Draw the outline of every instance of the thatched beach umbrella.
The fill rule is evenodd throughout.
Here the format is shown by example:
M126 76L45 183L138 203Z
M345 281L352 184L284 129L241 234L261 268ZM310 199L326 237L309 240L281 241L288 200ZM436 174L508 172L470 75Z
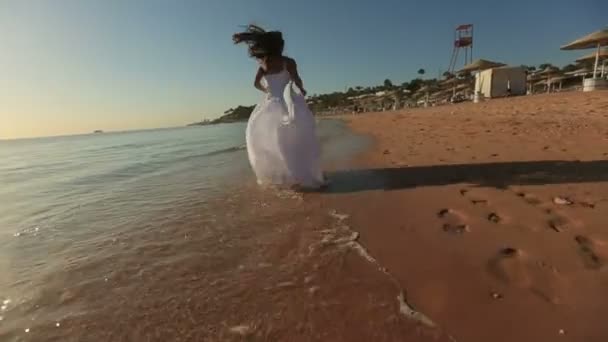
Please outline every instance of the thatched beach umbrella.
M565 75L576 76L583 76L583 77L593 72L593 70L587 67L584 67L573 71L564 73Z
M427 85L425 85L423 86L417 90L417 93L425 93L430 91L432 89Z
M533 74L528 74L526 77L527 81L535 81L541 79L541 75L540 77L539 73L535 73Z
M608 60L608 47L606 48L602 48L599 54L599 60L602 64L601 75L600 77L604 78L605 69L605 65ZM584 56L576 60L576 62L581 63L585 63L593 61L597 58L597 53L592 53Z
M419 88L415 94L416 99L422 97L419 95L423 95L425 103L425 106L427 106L430 98L430 94L438 89L437 85L432 83L428 84L428 83Z
M556 76L549 78L548 83L549 85L558 84L559 84L559 90L563 89L562 88L562 84L564 80L568 79L568 77L564 76Z
M464 81L463 79L455 78L457 77L453 77L447 79L440 82L440 84L445 90L449 90L450 91L455 95L456 91L456 86Z
M539 72L538 75L547 77L546 78L547 92L550 92L551 88L551 83L552 85L551 79L556 77L561 76L561 72L559 68L551 66Z
M591 68L587 67L581 67L579 69L564 73L564 76L571 78L582 77L583 82L588 75L592 74L593 70Z
M581 63L593 61L595 60L597 53L595 52L586 55L577 59L576 62ZM599 56L600 60L608 59L608 47L605 47L600 50Z
M597 48L595 55L595 61L593 75L593 79L597 78L597 73L601 52L601 47L608 45L608 28L591 33L568 44L561 47L562 50L573 50L586 49Z
M455 77L454 77L440 81L440 84L443 85L451 85L459 83L461 80Z
M456 91L468 89L470 86L471 85L466 83L462 83L458 85L455 88Z
M482 59L478 59L478 60L464 66L459 72L460 73L473 72L485 70L498 67L505 66L505 64L497 62L490 61Z
M416 95L423 94L424 96L424 105L426 106L428 105L429 97L429 93L431 89L432 88L427 85L425 85L423 86L417 90Z
M560 69L556 67L550 66L552 67L548 67L537 73L537 75L555 75L560 74Z
M531 95L532 94L534 93L534 89L537 85L546 84L546 80L543 80L543 75L540 74L540 71L536 71L536 72L528 74L526 77L527 82L528 86L528 91Z

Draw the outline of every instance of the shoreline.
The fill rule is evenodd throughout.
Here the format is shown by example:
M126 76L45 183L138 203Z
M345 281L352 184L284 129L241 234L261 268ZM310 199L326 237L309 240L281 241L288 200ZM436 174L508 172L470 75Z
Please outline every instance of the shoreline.
M366 252L357 242L358 235L350 228L347 215L324 203L323 193L300 194L289 191L264 190L256 185L252 174L248 173L244 180L226 185L223 191L200 202L182 201L177 207L164 209L153 222L141 222L118 231L98 236L92 250L82 248L64 253L67 263L58 262L55 270L30 279L40 284L26 293L2 293L6 307L0 323L0 339L15 340L22 339L76 341L86 340L117 341L154 340L285 341L324 341L393 340L398 337L419 341L448 341L440 332L418 325L410 316L422 319L399 297L401 291L393 280L380 270L378 264L366 260ZM319 130L329 147L324 152L325 160L341 169L359 148L360 137L354 137L342 122L325 122ZM36 237L25 234L19 241Z
M608 314L608 301L602 298L602 290L608 283L608 278L603 271L608 255L608 233L599 216L608 209L604 201L608 196L608 130L608 101L605 91L593 94L577 93L544 95L496 100L479 104L463 104L406 111L375 113L345 118L355 133L372 135L373 144L370 150L355 158L352 169L333 173L332 188L324 200L328 205L351 215L350 224L360 235L360 242L396 280L416 307L456 340L477 341L534 341L559 339L569 341L602 341L608 339L608 332L599 318Z

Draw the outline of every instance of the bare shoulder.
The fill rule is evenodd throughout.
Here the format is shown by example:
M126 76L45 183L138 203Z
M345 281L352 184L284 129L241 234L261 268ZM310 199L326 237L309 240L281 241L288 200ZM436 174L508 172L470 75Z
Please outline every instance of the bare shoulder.
M285 56L283 57L287 67L290 68L295 68L297 67L297 63L296 63L295 59L294 59L290 57Z

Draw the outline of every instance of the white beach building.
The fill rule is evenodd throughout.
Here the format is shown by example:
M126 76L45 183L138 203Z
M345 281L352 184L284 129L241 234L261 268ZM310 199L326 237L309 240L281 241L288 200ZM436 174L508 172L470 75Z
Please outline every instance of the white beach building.
M503 66L480 71L476 79L475 91L480 93L486 98L491 98L521 95L525 95L527 90L526 71L521 67L515 67Z

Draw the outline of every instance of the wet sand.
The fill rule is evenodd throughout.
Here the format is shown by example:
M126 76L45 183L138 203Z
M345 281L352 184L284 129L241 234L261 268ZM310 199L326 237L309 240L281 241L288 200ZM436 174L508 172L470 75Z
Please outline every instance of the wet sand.
M410 301L455 341L607 341L608 335L605 318L608 314L608 225L608 92L541 95L495 100L479 104L468 104L346 117L354 131L373 136L374 147L357 160L353 169L333 172L334 185L326 199L328 205L352 214L349 225L360 234L360 241L406 292Z
M358 235L348 226L348 216L326 206L317 193L307 196L287 191L268 191L251 184L248 189L214 203L217 216L203 216L194 208L187 208L165 221L161 230L147 230L118 236L101 244L105 257L67 262L65 268L46 280L46 285L20 302L10 302L0 329L0 340L9 341L450 341L445 332L409 306L399 284L357 243Z

